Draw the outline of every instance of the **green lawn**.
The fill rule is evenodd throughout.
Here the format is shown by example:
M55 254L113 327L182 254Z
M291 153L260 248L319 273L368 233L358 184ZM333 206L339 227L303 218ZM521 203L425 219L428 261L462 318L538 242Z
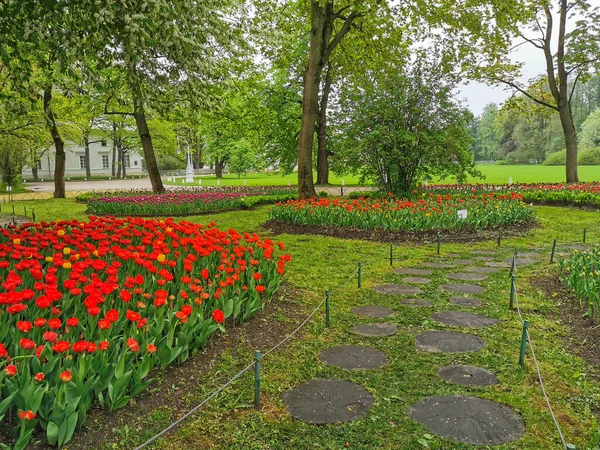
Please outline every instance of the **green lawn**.
M274 324L298 324L323 297L325 291L342 284L360 261L364 262L362 289L357 289L356 278L332 297L332 327L325 328L323 314L319 314L285 347L267 356L262 363L262 406L256 409L252 407L253 374L245 374L175 431L151 447L162 449L200 448L229 449L365 449L472 449L476 447L451 442L433 435L406 415L406 409L417 400L430 395L462 394L482 397L509 405L524 416L527 432L521 440L494 448L503 449L559 449L559 440L539 387L529 354L524 370L517 365L521 326L516 313L508 309L509 287L507 272L494 273L484 284L489 290L481 297L485 305L476 312L503 320L500 326L469 331L486 339L486 346L482 351L466 354L425 354L414 351L414 335L420 331L445 328L428 319L432 309L401 307L396 298L375 293L371 288L376 284L398 282L400 277L392 272L388 261L389 245L379 243L314 236L281 235L273 238L283 241L293 258L286 276L288 284L295 289L293 297L285 300L299 306L300 318L292 319L282 314L273 316ZM556 275L556 267L542 264L519 268L517 281L521 308L531 324L530 330L552 404L567 440L582 448L597 448L600 440L596 418L600 389L585 363L564 349L569 330L559 319L554 302L539 287L536 276ZM256 349L271 347L241 335L217 360L211 368L198 373L200 385L192 390L188 379L160 377L145 395L161 392L185 392L186 407L178 410L166 402L152 410L132 407L137 419L118 411L115 417L105 422L100 414L88 427L104 429L110 437L106 441L87 443L88 447L101 449L134 448L189 410L250 362ZM340 378L360 384L375 396L375 405L366 418L345 424L316 427L296 421L286 414L282 394L297 385L315 377ZM600 213L563 208L535 207L541 226L525 236L503 240L501 251L502 258L510 258L514 249L522 250L543 247L548 254L554 237L561 242L581 241L583 227L587 228L588 242L600 243ZM348 371L323 364L317 359L320 351L331 346L348 344L371 345L385 352L390 362L385 368L366 371ZM350 311L354 305L381 304L399 312L388 320L398 325L399 333L391 337L370 340L350 333L352 325L370 320L356 318ZM485 388L466 389L443 382L436 373L440 366L453 363L471 364L489 368L500 378L500 385ZM242 211L191 217L191 221L205 223L215 221L221 229L233 228L268 235L260 226L268 217L268 206L252 211ZM85 207L70 200L51 200L43 202L26 202L35 208L38 219L83 218ZM394 247L395 265L418 267L422 260L436 258L434 245L406 245ZM424 296L433 303L433 310L460 309L448 303L449 294L442 293L435 287L444 281L444 271L435 271ZM473 249L496 249L495 241L471 244L442 244L442 253L466 254Z
M468 177L467 183L506 184L511 176L514 183L536 183L540 182L551 183L565 182L565 168L561 166L523 165L477 165L478 170L483 174L485 178L478 178ZM285 175L273 173L250 173L239 178L235 175L229 174L220 180L220 186L236 186L243 185L245 179L249 185L259 186L270 185L297 185L297 173ZM186 185L184 177L176 178L174 182L168 181L166 177L162 179L166 185L197 186L201 178L203 186L217 186L217 180L216 176L196 176L195 183ZM600 166L580 166L578 170L581 182L600 181ZM343 179L346 186L359 186L359 177L350 175L339 176L332 173L329 180L332 185L339 186ZM455 179L447 178L442 180L434 180L429 182L456 183Z

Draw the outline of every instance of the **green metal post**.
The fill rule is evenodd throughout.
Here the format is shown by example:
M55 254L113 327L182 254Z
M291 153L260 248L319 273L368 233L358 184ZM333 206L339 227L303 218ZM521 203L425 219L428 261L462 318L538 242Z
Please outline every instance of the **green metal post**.
M586 243L586 236L587 230L588 229L584 228L583 233L583 243Z
M393 266L393 246L394 245L390 244L390 252L389 254L390 266Z
M516 264L517 253L516 250L513 256L510 273L511 275L515 274Z
M501 245L501 241L502 235L501 230L499 230L497 242L498 247L502 246Z
M362 270L362 264L360 261L358 264L358 288L361 288L361 284Z
M326 300L325 304L326 308L326 326L329 327L330 325L330 295L329 291L326 291Z
M441 242L440 234L438 232L437 237L437 252L438 256L440 254Z
M550 260L550 264L554 263L553 262L555 252L557 241L557 239L554 239L552 249Z
M24 216L27 217L27 213L26 206L24 206Z
M261 355L260 351L257 350L255 353L255 386L254 405L257 406L260 404L260 361Z
M35 222L35 213L33 207L32 210L32 222Z
M528 320L524 320L521 344L519 361L519 365L522 366L524 365L524 362L526 347L528 332L529 322Z
M509 308L513 310L513 305L515 296L516 288L516 276L513 272L511 275L511 280L510 299L510 303Z
M15 212L15 207L13 203L12 208L12 213L14 216Z

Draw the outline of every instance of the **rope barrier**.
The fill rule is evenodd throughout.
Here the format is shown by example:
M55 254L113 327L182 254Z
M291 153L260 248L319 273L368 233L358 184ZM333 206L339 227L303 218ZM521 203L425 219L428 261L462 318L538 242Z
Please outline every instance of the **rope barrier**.
M537 372L539 383L551 416L559 435L561 441L565 449L570 449L565 439L559 424L556 418L548 396L545 387L543 379L535 353L532 340L528 329L526 327L525 332L530 349L535 368ZM517 313L522 324L525 324L520 308L518 291L515 283L514 292L514 296ZM515 272L516 270L516 260L515 262ZM514 283L514 277L512 282L510 283Z
M257 361L253 361L230 379L196 406L170 425L142 444L134 449L141 450L165 434L172 430L212 399L229 386L244 373L255 367ZM327 299L325 298L318 304L301 324L281 341L261 355L262 359L280 347L292 338L298 331L304 327L323 305ZM330 296L344 288L354 277L358 271L358 267L348 278L345 282L334 291L330 293Z

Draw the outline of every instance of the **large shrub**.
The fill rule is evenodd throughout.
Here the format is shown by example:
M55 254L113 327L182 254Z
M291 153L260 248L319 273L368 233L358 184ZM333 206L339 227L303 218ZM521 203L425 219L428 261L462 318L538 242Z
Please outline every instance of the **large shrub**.
M578 155L578 165L600 165L600 147L594 147L596 148L587 149L580 151Z
M543 165L550 166L558 166L565 165L566 163L566 150L562 150L554 153L551 153L546 159L543 163Z

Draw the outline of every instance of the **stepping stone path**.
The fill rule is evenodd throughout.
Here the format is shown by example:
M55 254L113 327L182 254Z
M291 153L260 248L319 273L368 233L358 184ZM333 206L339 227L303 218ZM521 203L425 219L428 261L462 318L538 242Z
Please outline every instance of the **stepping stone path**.
M370 347L349 345L350 346L339 346L326 349L321 352L319 358L322 362L346 369L359 370L378 368L387 364L387 358L385 354L379 350Z
M406 306L419 307L430 307L432 303L428 301L428 300L416 298L412 298L408 299L403 299L400 303Z
M424 293L424 291L417 287L404 285L394 284L387 284L385 285L374 286L374 290L378 293L392 295L414 295Z
M510 268L511 263L512 265L512 260L511 258L510 263L504 262L500 262L496 261L490 262L485 263L486 266L496 268Z
M395 310L387 307L381 306L360 306L352 308L352 312L357 315L362 317L373 318L383 318L391 316L395 314Z
M454 293L465 294L475 294L483 292L485 289L481 286L471 284L459 283L447 283L439 286L441 290L442 290Z
M397 333L398 329L395 324L381 323L370 323L368 324L360 324L353 327L352 330L354 333L362 336L375 337L384 337L393 335Z
M400 275L409 275L424 276L431 275L433 271L424 269L408 268L396 268L398 269L394 269L394 273Z
M499 269L490 267L484 267L474 266L472 267L467 267L463 269L463 270L467 272L480 273L490 274L499 272Z
M485 280L489 277L488 276L480 274L470 273L455 273L451 274L445 274L446 278L447 278L464 281L480 281Z
M450 302L457 305L465 307L472 308L478 307L482 305L482 301L473 298L467 297L452 297L449 299L449 303Z
M496 251L490 250L474 250L470 252L470 253L478 255L490 256L494 256L498 253Z
M445 380L453 384L465 386L488 386L497 384L498 380L495 374L488 370L483 368L467 365L450 365L442 367L438 371L438 375Z
M408 408L407 414L432 432L456 442L478 445L499 445L520 439L525 430L523 417L507 406L484 399L460 395L423 398ZM294 418L313 424L339 423L359 419L365 416L374 404L374 397L361 386L342 380L318 378L302 384L284 394L283 400L289 414ZM479 336L460 332L431 330L418 333L414 338L417 351L431 353L465 353L478 351L485 347L485 341ZM386 354L372 347L357 345L330 347L320 353L319 358L323 363L351 370L363 370L380 368L388 363ZM446 274L449 279L464 281L482 281L488 278L487 274L498 272L500 268L509 268L513 258L507 263L492 260L497 253L490 250L475 250L470 253L481 256L470 259L456 259L452 261L423 262L420 266L435 269L447 269L462 265L468 265L463 272ZM453 384L471 387L490 386L499 383L495 374L485 368L457 364L441 367L437 374L443 379ZM497 319L462 311L441 311L430 314L431 320L446 325L464 328L477 328L493 326L501 322ZM397 325L389 323L366 323L356 325L350 330L357 335L368 337L385 337L393 335L399 331ZM392 295L412 295L424 293L419 287L402 284L386 284L373 287L377 293ZM383 306L372 305L352 307L352 312L361 317L378 318L389 317L396 313L393 309ZM411 275L402 279L405 283L428 284L432 280L422 277L433 274L431 270L416 268L397 268L393 272L398 275ZM475 294L484 292L485 288L479 285L463 283L447 283L439 286L440 290L462 294ZM469 308L476 308L482 305L482 300L461 296L449 298L450 303ZM431 301L418 298L401 299L401 304L414 307L431 307ZM530 252L517 256L517 265L523 265L538 262L537 254ZM479 267L483 261L487 267Z
M456 265L468 265L475 264L476 262L475 260L469 259L455 259L451 261L451 262Z
M441 352L448 353L463 353L479 351L485 346L485 341L481 338L475 335L456 332L444 331L425 331L415 335L416 349L422 352L437 353Z
M420 266L437 269L452 268L454 267L454 265L446 262L423 262Z
M524 433L525 429L523 417L510 408L491 401L478 398L459 395L452 396L442 396L426 398L417 402L408 408L408 415L434 433L456 442L478 445L498 445L518 440Z
M434 313L429 317L434 321L446 325L464 328L482 328L492 326L498 324L499 320L480 315L467 312L457 311L443 311L441 312Z
M374 398L367 390L356 384L343 380L318 378L302 384L284 394L283 400L289 414L295 418L311 424L322 424L346 422L359 419L365 416L374 405Z
M431 280L427 278L419 277L406 277L401 280L406 283L421 284L427 284L431 282Z

